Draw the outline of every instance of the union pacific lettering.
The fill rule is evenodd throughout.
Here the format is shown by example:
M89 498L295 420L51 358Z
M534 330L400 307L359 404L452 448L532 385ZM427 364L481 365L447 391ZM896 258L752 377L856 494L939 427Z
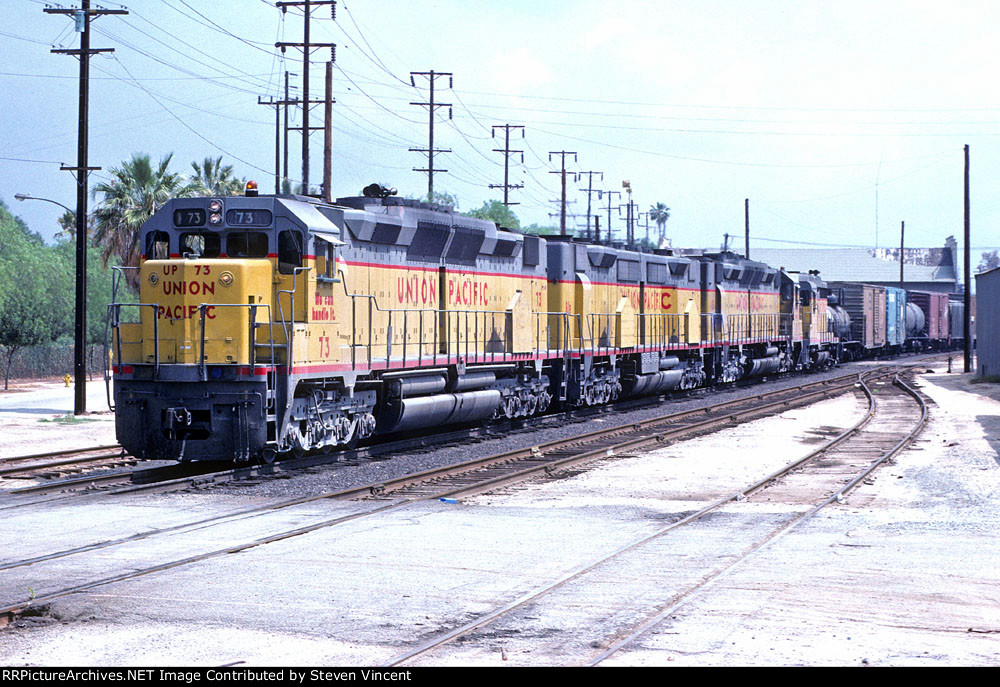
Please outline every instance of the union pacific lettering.
M644 290L642 298L644 312L668 311L672 310L674 306L671 300L671 295L672 289L658 289L648 288ZM621 297L627 297L634 309L639 310L640 297L638 289L623 289L621 293Z
M163 291L165 295L215 295L215 283L202 281L185 281L163 280Z
M756 293L750 294L746 292L725 292L725 303L728 311L737 312L745 312L749 309L753 312L765 312L776 311L777 303L777 294Z
M189 319L195 317L198 313L200 305L177 305L175 306L158 306L157 311L157 315L158 319L169 319L173 320L182 319ZM207 306L205 310L205 317L210 320L216 317L215 310L215 306Z
M415 274L411 276L401 276L397 278L397 303L411 305L427 305L436 306L438 298L437 287L437 276L433 274L421 275Z
M468 277L453 277L448 279L448 292L449 304L473 306L486 306L488 302L487 294L489 285L485 282Z

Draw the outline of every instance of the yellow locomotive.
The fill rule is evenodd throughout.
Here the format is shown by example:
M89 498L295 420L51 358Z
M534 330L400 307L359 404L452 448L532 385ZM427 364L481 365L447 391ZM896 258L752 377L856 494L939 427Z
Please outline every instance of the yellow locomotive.
M272 460L275 455L349 445L374 434L541 413L554 403L566 406L605 403L625 394L657 393L807 366L817 358L802 334L798 283L785 295L779 271L729 253L681 256L519 234L439 206L390 197L374 184L364 197L342 198L333 203L292 195L173 199L142 227L139 304L113 303L109 310L117 435L125 449L138 457L186 460Z

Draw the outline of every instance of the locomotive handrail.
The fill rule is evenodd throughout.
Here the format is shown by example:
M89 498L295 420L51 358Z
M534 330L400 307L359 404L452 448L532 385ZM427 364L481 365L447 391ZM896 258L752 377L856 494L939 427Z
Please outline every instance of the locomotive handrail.
M313 267L294 267L292 274L292 286L291 290L278 290L276 293L276 301L281 319L282 327L285 332L289 360L291 359L292 343L292 339L294 334L295 318L295 296L297 292L297 276L302 272L311 270ZM280 295L284 293L289 295L290 309L290 325L286 324L280 299Z
M218 307L247 308L249 312L249 323L248 358L251 368L255 367L256 327L256 313L258 308L264 308L267 312L270 340L268 344L271 354L270 367L275 367L273 325L270 304L230 303L202 303L198 306L200 331L199 350L200 354L199 365L199 374L204 382L207 378L205 347L206 347L206 319L208 307ZM121 332L121 307L152 308L153 340L153 380L158 378L160 369L159 312L160 303L112 303L108 305L109 312L110 328L116 332L115 343L115 358L120 366L123 362ZM232 364L240 364L242 361L237 360Z
M159 348L158 325L159 303L114 303L109 304L109 313L113 310L114 315L111 326L118 334L116 341L116 358L120 367L122 363L121 340L120 326L122 325L120 311L122 307L148 307L152 309L153 313L154 343L153 349L154 361L154 379L158 378L159 368ZM128 323L131 324L141 324L141 319L139 323Z
M269 304L233 303L200 303L199 308L200 323L199 362L199 374L202 381L207 381L207 357L205 353L206 341L206 316L208 307L219 307L248 308L249 333L248 344L248 360L252 375L255 367L256 327L256 313L258 308L264 308L267 312L270 335L270 340L269 344L271 353L270 367L276 367L276 361L274 355L273 323ZM290 353L286 364L291 367ZM239 364L240 360L236 360L234 364Z
M108 406L111 411L115 410L111 388L111 382L112 372L110 368L111 343L109 340L112 329L117 328L111 324L112 314L112 304L117 303L117 295L119 286L125 275L126 270L138 271L140 267L122 266L112 266L112 303L108 303L108 309L105 321L105 331L103 351L104 376Z

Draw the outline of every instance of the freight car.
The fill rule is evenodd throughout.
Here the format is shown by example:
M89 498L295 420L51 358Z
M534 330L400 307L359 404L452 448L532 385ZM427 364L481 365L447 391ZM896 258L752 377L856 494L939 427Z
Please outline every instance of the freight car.
M841 342L846 360L876 356L882 353L886 345L887 295L886 287L868 284L845 282L831 282L830 286L838 292L837 303L848 316L849 330Z
M948 294L922 291L908 291L908 298L920 311L921 317L914 315L914 325L908 335L908 348L913 351L942 349L950 346L949 337L949 301Z
M143 225L139 236L144 255L132 278L139 286L139 303L114 302L109 308L116 432L124 448L136 457L184 460L272 460L279 453L325 450L379 434L500 417L528 417L550 407L603 404L625 394L648 394L832 364L837 343L829 322L824 282L784 272L728 252L678 256L663 252L650 254L556 237L547 239L499 229L493 223L456 214L447 207L394 198L374 184L360 197L340 198L333 204L295 195L173 199Z

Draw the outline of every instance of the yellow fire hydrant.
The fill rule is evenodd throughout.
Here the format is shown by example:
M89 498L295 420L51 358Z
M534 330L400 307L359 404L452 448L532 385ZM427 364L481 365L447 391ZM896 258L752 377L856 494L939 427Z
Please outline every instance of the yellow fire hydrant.
M70 386L70 382L72 378L70 374L69 375L68 373L64 375L64 380L65 386L68 388Z

